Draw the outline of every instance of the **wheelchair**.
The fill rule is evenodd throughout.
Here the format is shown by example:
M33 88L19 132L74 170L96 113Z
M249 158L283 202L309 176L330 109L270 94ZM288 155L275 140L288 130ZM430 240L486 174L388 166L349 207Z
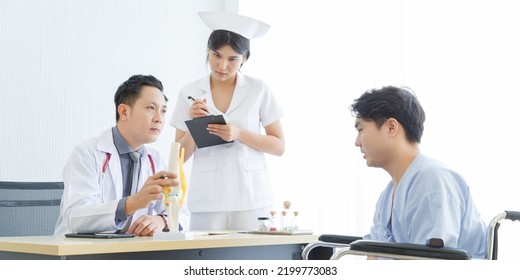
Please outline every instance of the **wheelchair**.
M317 259L323 259L338 260L343 257L348 255L365 256L371 256L381 258L412 260L424 259L425 260L468 260L472 258L470 254L464 250L456 248L444 247L442 239L433 239L425 245L406 243L385 242L365 240L358 236L349 236L327 234L319 236L318 241L309 243L302 252L302 260ZM520 219L520 212L514 211L505 211L495 216L488 225L487 230L486 260L496 260L498 256L498 231L501 221L506 220L516 221Z

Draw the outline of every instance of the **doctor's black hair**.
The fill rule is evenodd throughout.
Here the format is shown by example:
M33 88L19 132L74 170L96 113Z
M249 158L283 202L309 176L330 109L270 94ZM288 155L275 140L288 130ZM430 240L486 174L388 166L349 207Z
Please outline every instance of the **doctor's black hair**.
M222 47L228 45L236 52L242 55L246 61L250 57L250 40L236 33L226 30L214 30L209 36L207 48L211 50L216 51Z
M399 87L387 86L380 89L374 89L367 91L363 94L350 106L350 110L355 117L370 121L374 121L379 129L389 118L394 118L403 126L407 140L413 143L420 143L424 129L425 113L415 94L410 89Z
M142 86L149 86L154 87L158 89L163 93L163 86L161 81L151 75L133 75L126 81L121 84L117 90L114 97L114 101L116 109L116 123L119 119L118 106L121 104L125 104L131 107L134 105L140 94ZM169 99L163 94L166 102Z

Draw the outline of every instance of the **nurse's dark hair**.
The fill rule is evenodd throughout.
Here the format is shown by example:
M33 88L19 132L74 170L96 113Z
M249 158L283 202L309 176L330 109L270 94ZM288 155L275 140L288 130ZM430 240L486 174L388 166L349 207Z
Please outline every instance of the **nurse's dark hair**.
M365 92L350 106L350 110L355 117L370 121L374 121L379 129L389 118L394 118L403 126L407 140L412 143L420 143L424 128L425 113L416 96L409 88L387 86L380 89L373 89Z
M162 82L153 76L151 75L133 75L126 81L121 84L117 90L114 97L114 101L116 109L116 123L119 119L118 108L120 104L126 104L132 108L136 101L139 97L143 86L147 86L154 87L158 89L162 92L163 88ZM169 99L163 94L166 102Z
M224 30L214 30L209 36L207 48L213 51L216 51L222 47L228 45L236 52L243 56L246 61L250 55L250 40L236 33L230 31Z

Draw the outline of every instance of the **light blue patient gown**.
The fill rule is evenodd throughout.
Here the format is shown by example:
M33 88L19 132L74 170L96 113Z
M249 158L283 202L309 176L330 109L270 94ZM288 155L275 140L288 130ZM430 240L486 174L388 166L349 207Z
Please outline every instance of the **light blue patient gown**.
M468 185L461 176L437 160L419 154L404 174L397 188L394 202L392 207L392 191L393 185L391 181L378 200L370 234L363 239L396 242L426 244L430 238L442 238L445 246L457 248L468 251L474 259L481 259L486 257L486 225L477 211L469 191Z

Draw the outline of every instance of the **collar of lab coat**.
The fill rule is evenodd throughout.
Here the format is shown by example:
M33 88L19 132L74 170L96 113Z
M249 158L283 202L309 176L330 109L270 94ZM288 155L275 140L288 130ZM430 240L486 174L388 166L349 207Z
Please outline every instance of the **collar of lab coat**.
M235 88L231 102L229 108L225 114L227 115L233 112L244 100L247 96L247 90L246 90L249 85L249 83L245 76L239 72L237 72L237 79ZM200 88L205 94L200 98L206 98L208 106L210 106L213 111L222 113L216 108L212 99L211 93L210 80L210 74L207 79L202 79L200 84Z
M112 129L110 128L102 133L101 138L98 144L98 149L102 152L106 153L110 153L112 155L118 155L118 152L113 140L113 136ZM142 155L143 158L148 156L149 152L145 144L144 146L143 144Z

